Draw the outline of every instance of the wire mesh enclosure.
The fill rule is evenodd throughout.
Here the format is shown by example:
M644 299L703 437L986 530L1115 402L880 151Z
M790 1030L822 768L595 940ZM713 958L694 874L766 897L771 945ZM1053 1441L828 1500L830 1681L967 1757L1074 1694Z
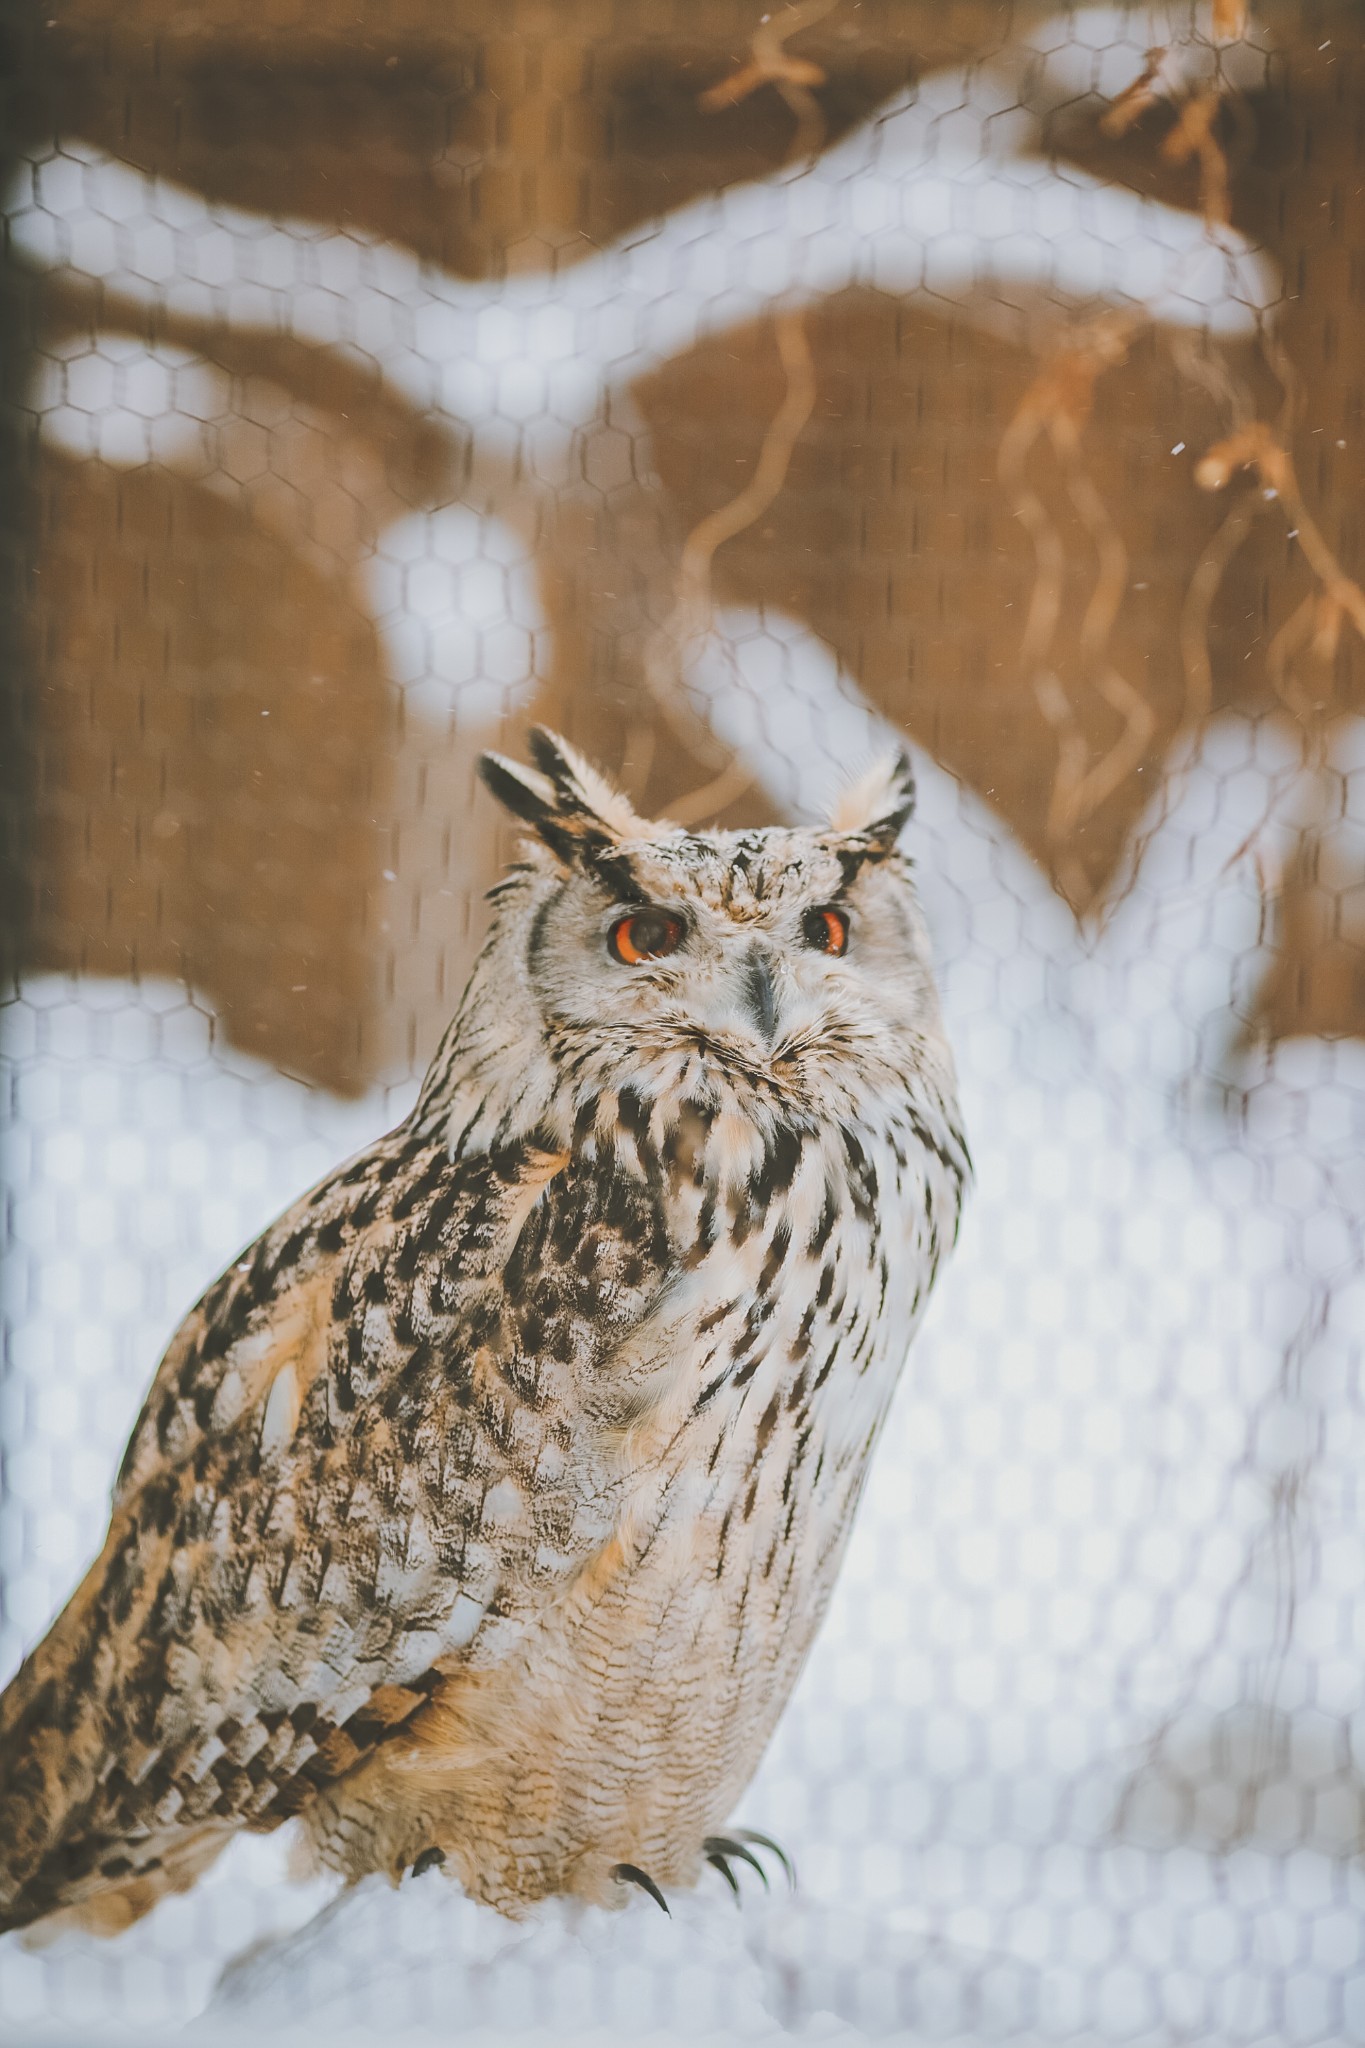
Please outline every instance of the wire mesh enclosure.
M1087 6L921 0L432 0L58 0L7 16L4 527L3 1266L0 1270L0 1677L41 1634L103 1537L109 1485L144 1388L180 1313L285 1201L405 1111L468 973L510 835L473 772L487 745L520 757L533 720L572 737L651 815L734 824L809 817L891 737L910 741L921 795L907 838L930 922L978 1178L959 1247L901 1383L831 1616L741 1815L795 1853L802 1893L716 1926L723 1888L645 1929L634 1906L586 1961L552 1913L515 1955L440 1883L341 1906L276 1972L231 1978L225 2016L452 2025L795 2026L822 2012L866 2031L945 2039L1365 2041L1365 589L1365 47L1350 4ZM308 1920L328 1889L289 1883L278 1837L239 1841L203 1882L110 1942L0 1943L0 2021L173 2025L202 2009L231 1958Z

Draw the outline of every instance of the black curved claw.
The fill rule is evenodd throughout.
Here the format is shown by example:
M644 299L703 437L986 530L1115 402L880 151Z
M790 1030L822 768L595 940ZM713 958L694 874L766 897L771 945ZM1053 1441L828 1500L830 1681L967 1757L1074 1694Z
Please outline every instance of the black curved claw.
M738 1905L741 1897L738 1883L724 1855L717 1849L708 1846L706 1860L714 1868L719 1871L732 1891Z
M744 1862L756 1871L767 1890L769 1883L766 1872L758 1859L744 1844L741 1837L722 1837L709 1837L704 1840L703 1847L709 1859L734 1857Z
M434 1868L444 1865L446 1859L444 1850L436 1846L429 1846L417 1856L411 1867L411 1877L417 1878Z
M776 1857L793 1892L797 1889L797 1876L794 1864L778 1843L766 1834L751 1829L739 1828L733 1831L737 1840L769 1851Z
M670 1909L662 1892L652 1878L637 1866L627 1863L618 1863L613 1869L611 1874L616 1881L634 1884L648 1894L667 1916L671 1917Z

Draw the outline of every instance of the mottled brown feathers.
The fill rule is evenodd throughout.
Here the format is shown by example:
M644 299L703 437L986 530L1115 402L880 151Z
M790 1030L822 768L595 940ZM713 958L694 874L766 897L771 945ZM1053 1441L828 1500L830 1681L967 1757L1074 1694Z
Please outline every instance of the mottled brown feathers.
M101 1557L0 1700L0 1928L66 1911L110 1932L199 1874L237 1828L270 1829L297 1815L321 1860L348 1876L439 1861L474 1894L512 1912L552 1890L608 1899L620 1863L687 1884L755 1764L817 1627L904 1348L955 1227L967 1166L923 939L895 833L911 799L908 766L882 771L828 831L697 835L643 821L562 743L540 735L532 771L494 762L487 778L543 842L498 890L493 929L411 1119L302 1198L213 1284L171 1342L129 1444ZM622 892L666 903L685 934L676 956L633 969L611 959L604 937ZM837 899L851 931L847 960L802 948L811 906ZM772 1005L759 1032L747 996L758 961Z
M398 1174L387 1173L403 1132L288 1215L204 1297L169 1352L130 1445L106 1551L53 1634L17 1678L0 1707L0 1840L7 1842L5 1878L22 1886L29 1919L105 1876L110 1843L129 1844L134 1871L166 1822L240 1820L256 1826L289 1815L412 1716L438 1683L437 1662L464 1631L459 1603L492 1601L506 1550L521 1552L532 1584L540 1539L562 1557L600 1533L543 1471L542 1422L528 1439L523 1412L548 1420L565 1401L567 1361L600 1354L620 1325L638 1319L663 1277L668 1244L644 1193L589 1165L567 1177L557 1205L536 1207L569 1158L532 1149L451 1163L440 1146L410 1151ZM536 1477L536 1500L519 1533L498 1521L495 1553L483 1512L498 1488L526 1488ZM272 1664L271 1705L259 1699L261 1664ZM420 1214L404 1201L414 1184L427 1189ZM59 1843L49 1841L54 1807L66 1820ZM567 1447L576 1425L569 1415L557 1427ZM277 1396L284 1379L291 1385L286 1419Z

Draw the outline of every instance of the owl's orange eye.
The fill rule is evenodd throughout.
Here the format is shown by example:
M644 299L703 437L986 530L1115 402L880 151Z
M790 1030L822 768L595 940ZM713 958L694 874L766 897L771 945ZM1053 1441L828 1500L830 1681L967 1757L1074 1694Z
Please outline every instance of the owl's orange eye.
M849 920L845 913L832 907L821 907L807 912L803 920L803 936L810 947L838 957L848 950Z
M662 958L676 951L684 935L684 924L681 918L655 907L647 907L621 918L610 928L609 949L617 961L631 965Z

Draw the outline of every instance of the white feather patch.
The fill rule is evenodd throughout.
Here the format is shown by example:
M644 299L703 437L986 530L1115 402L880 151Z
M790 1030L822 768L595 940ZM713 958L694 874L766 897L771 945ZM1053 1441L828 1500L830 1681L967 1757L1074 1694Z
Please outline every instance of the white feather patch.
M854 832L866 830L903 802L899 756L893 753L882 758L837 798L830 812L829 825L835 832Z
M462 1592L457 1597L449 1616L439 1631L443 1647L447 1649L461 1649L473 1638L486 1611L482 1603Z
M262 1455L270 1455L284 1448L293 1437L300 1415L302 1399L297 1372L292 1361L285 1364L272 1381L262 1421L260 1444Z

